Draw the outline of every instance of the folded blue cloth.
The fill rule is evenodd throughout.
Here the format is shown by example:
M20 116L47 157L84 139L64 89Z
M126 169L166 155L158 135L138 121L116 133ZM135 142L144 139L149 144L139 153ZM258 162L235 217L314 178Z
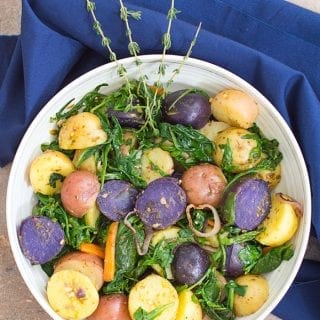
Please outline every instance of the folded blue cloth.
M320 139L320 40L319 36L320 24L320 16L281 0L191 0L187 1L177 0L176 7L182 11L174 22L171 48L169 53L184 55L197 25L202 20L203 27L191 56L217 64L239 75L259 90L274 104L291 127L302 150L309 170L313 193L313 227L318 237L320 236L320 199L315 195L320 188L320 150L318 146ZM23 0L22 33L19 38L0 37L0 165L2 166L12 160L19 141L31 121L47 101L63 86L81 74L108 61L106 52L92 28L91 16L86 11L85 1L73 0L66 1L54 0ZM285 319L319 319L316 294L320 287L319 264L315 263L305 262L294 284L274 312ZM140 45L142 54L159 53L161 48L161 37L166 27L166 14L171 1L129 0L125 3L133 10L143 11L142 21L132 21L132 28L135 39ZM103 28L112 41L112 45L119 58L128 56L127 42L123 25L119 18L119 6L116 0L96 0L97 16L102 23Z

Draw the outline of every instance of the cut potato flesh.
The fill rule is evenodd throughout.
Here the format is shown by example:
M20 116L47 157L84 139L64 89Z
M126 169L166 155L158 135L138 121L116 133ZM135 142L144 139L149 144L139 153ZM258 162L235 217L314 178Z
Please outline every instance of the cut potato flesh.
M160 242L162 239L171 240L178 239L179 235L180 228L176 227L171 227L155 232L152 238L151 242L152 246L156 246L156 244ZM164 271L160 265L156 264L155 263L152 267L159 275L164 276ZM165 273L167 279L173 279L172 270L171 272L171 267L167 267L169 268L166 268Z
M177 292L169 281L157 275L152 274L137 283L132 289L129 294L129 299L128 303L130 315L134 319L134 313L140 308L148 312L150 312L157 308L161 307L166 306L166 307L156 319L159 320L175 320L178 308L179 301Z
M229 127L229 126L227 123L219 121L209 121L204 127L199 130L201 134L202 134L207 137L210 141L214 141L216 137L217 134L222 131Z
M96 174L96 164L94 156L92 155L85 160L83 161L79 164L80 159L82 158L84 153L85 153L86 149L79 149L75 151L74 156L72 161L77 169L84 170L86 170L94 174Z
M265 229L256 238L260 243L266 246L270 246L274 247L279 246L283 244L292 238L296 231L298 227L299 223L299 217L296 212L294 208L290 203L281 201L279 194L275 194L272 198L272 205L270 213L261 225Z
M167 175L171 175L174 170L174 163L172 158L168 152L161 149L162 148L157 148L159 147L147 150L143 153L141 161L141 171L143 179L148 183L152 181Z
M55 273L59 272L63 270L72 270L77 271L87 276L92 282L95 286L97 290L101 289L104 283L103 276L103 263L102 259L92 254L76 251L75 252L71 252L61 257L55 265L54 270Z
M193 298L193 293L191 290L185 289L179 293L179 305L176 320L202 320L202 309L200 305L197 301L197 300Z
M234 300L234 309L235 315L240 317L249 315L255 313L265 302L268 298L269 294L269 289L267 280L263 277L259 275L253 275L247 274L249 275L244 275L237 278L235 280L238 285L247 287L244 296L239 295L235 293Z
M62 152L50 150L43 153L36 157L32 163L30 169L29 174L30 182L33 188L36 193L41 193L47 195L51 195L60 192L62 183L59 179L55 180L55 187L50 185L50 178L52 174L58 174L64 177L72 173L75 169L73 164L71 160L64 154Z
M89 112L83 112L76 115L69 117L66 121L62 126L60 130L58 139L60 148L67 150L79 149L83 149L101 144L107 140L107 136L106 132L102 129L100 119L95 115Z
M49 279L47 287L47 294L49 303L55 312L65 319L72 320L79 320L87 317L94 312L98 305L99 301L99 297L98 292L89 278L81 273L73 270L64 270L53 274L53 276Z

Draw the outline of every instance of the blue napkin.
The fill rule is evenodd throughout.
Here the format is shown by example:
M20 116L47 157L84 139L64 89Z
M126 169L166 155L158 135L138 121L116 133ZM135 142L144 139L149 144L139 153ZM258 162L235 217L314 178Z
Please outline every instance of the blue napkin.
M320 40L319 36L320 24L320 16L280 0L176 0L176 7L182 11L174 22L171 48L169 53L184 55L197 25L202 20L203 26L192 56L217 64L239 75L259 90L274 104L291 127L302 150L309 170L313 193L313 214L312 221L315 234L320 237L320 199L315 194L320 188L320 125ZM108 61L108 56L92 28L91 16L86 12L85 1L73 0L66 1L54 0L23 0L22 33L19 38L0 37L0 165L2 166L12 160L18 144L28 125L43 106L59 89L81 74ZM319 319L316 294L320 288L320 267L316 262L305 261L294 284L274 312L285 319ZM142 21L132 21L133 38L140 44L142 54L159 53L161 48L161 36L166 30L166 14L171 1L141 0L131 0L126 2L130 9L142 11ZM101 22L106 34L111 38L113 48L120 58L129 56L125 31L119 17L118 0L96 0L97 16Z

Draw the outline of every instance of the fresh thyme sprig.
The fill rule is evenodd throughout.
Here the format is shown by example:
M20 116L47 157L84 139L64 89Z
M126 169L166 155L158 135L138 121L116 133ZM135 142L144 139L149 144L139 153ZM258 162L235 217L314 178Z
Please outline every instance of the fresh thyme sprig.
M166 68L165 61L165 56L167 51L171 46L171 33L172 23L179 12L175 7L175 0L171 0L171 5L167 15L168 22L167 31L163 34L162 41L163 48L162 55L158 71L158 79L155 83L156 87L152 89L147 83L147 76L142 72L141 61L139 58L140 48L138 43L134 41L129 23L129 17L139 20L141 19L141 12L129 10L123 5L123 0L119 0L120 6L120 18L125 24L127 36L129 40L128 49L131 55L135 57L135 62L139 71L139 87L141 84L145 105L138 107L144 110L145 122L139 131L143 131L148 128L152 129L152 130L156 136L159 131L157 122L161 111L161 101L165 93L164 87L161 81L161 77L164 76ZM128 111L133 109L134 96L131 89L131 81L129 80L127 70L117 59L116 53L111 49L111 40L105 36L100 23L97 19L95 13L95 3L91 0L86 0L87 6L87 10L91 13L94 23L93 27L102 40L102 44L108 51L110 55L110 60L116 63L118 74L125 79L127 91L128 91L128 104L125 110ZM175 76L180 73L180 71L191 54L193 48L196 43L201 26L201 23L200 23L191 42L187 52L179 66L173 72L168 82L166 83L165 87L166 91L172 83ZM164 93L159 94L160 90Z
M136 19L141 19L141 12L128 10L124 5L122 0L119 0L120 8L120 17L123 22L124 22L126 29L126 33L129 40L128 49L131 55L135 57L135 62L138 68L139 75L139 79L142 83L146 98L146 109L148 109L150 103L149 100L148 90L148 86L146 82L146 76L143 72L141 65L141 61L138 56L140 52L140 48L139 44L135 41L133 39L128 17L130 16L135 18Z
M181 13L175 7L175 0L171 0L171 6L169 10L167 15L168 23L167 30L164 34L162 40L163 49L162 54L161 61L160 63L158 72L159 76L157 81L156 84L157 87L160 87L161 83L160 84L160 79L165 73L166 65L164 61L166 53L166 51L170 49L171 47L171 33L172 21L176 18L178 13Z
M127 75L127 72L123 64L119 63L116 53L112 50L111 45L111 39L106 36L105 35L103 30L102 29L101 24L98 20L95 14L95 8L96 10L95 2L90 0L86 0L87 10L91 15L93 19L93 27L96 32L101 38L101 42L103 47L107 49L109 53L109 60L115 62L117 67L117 71L120 77L123 77L125 80L129 95L129 105L132 105L133 99L133 94L132 96L130 81Z
M170 78L167 82L166 84L166 88L170 87L172 84L174 79L180 72L182 68L185 64L187 60L190 56L192 52L192 50L195 45L197 41L198 36L201 29L202 23L200 22L195 33L193 38L191 42L187 52L182 61L179 65L173 72Z

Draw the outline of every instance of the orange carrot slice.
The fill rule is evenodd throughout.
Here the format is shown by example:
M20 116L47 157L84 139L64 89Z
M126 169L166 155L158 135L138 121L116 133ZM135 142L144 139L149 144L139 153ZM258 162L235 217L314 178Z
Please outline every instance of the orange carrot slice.
M113 280L115 275L116 268L115 255L116 239L119 222L113 222L109 227L109 228L106 241L105 251L104 266L104 281L109 282Z
M104 249L103 249L99 246L95 244L91 243L81 243L79 249L82 253L83 252L95 255L103 259L105 258L105 254Z

